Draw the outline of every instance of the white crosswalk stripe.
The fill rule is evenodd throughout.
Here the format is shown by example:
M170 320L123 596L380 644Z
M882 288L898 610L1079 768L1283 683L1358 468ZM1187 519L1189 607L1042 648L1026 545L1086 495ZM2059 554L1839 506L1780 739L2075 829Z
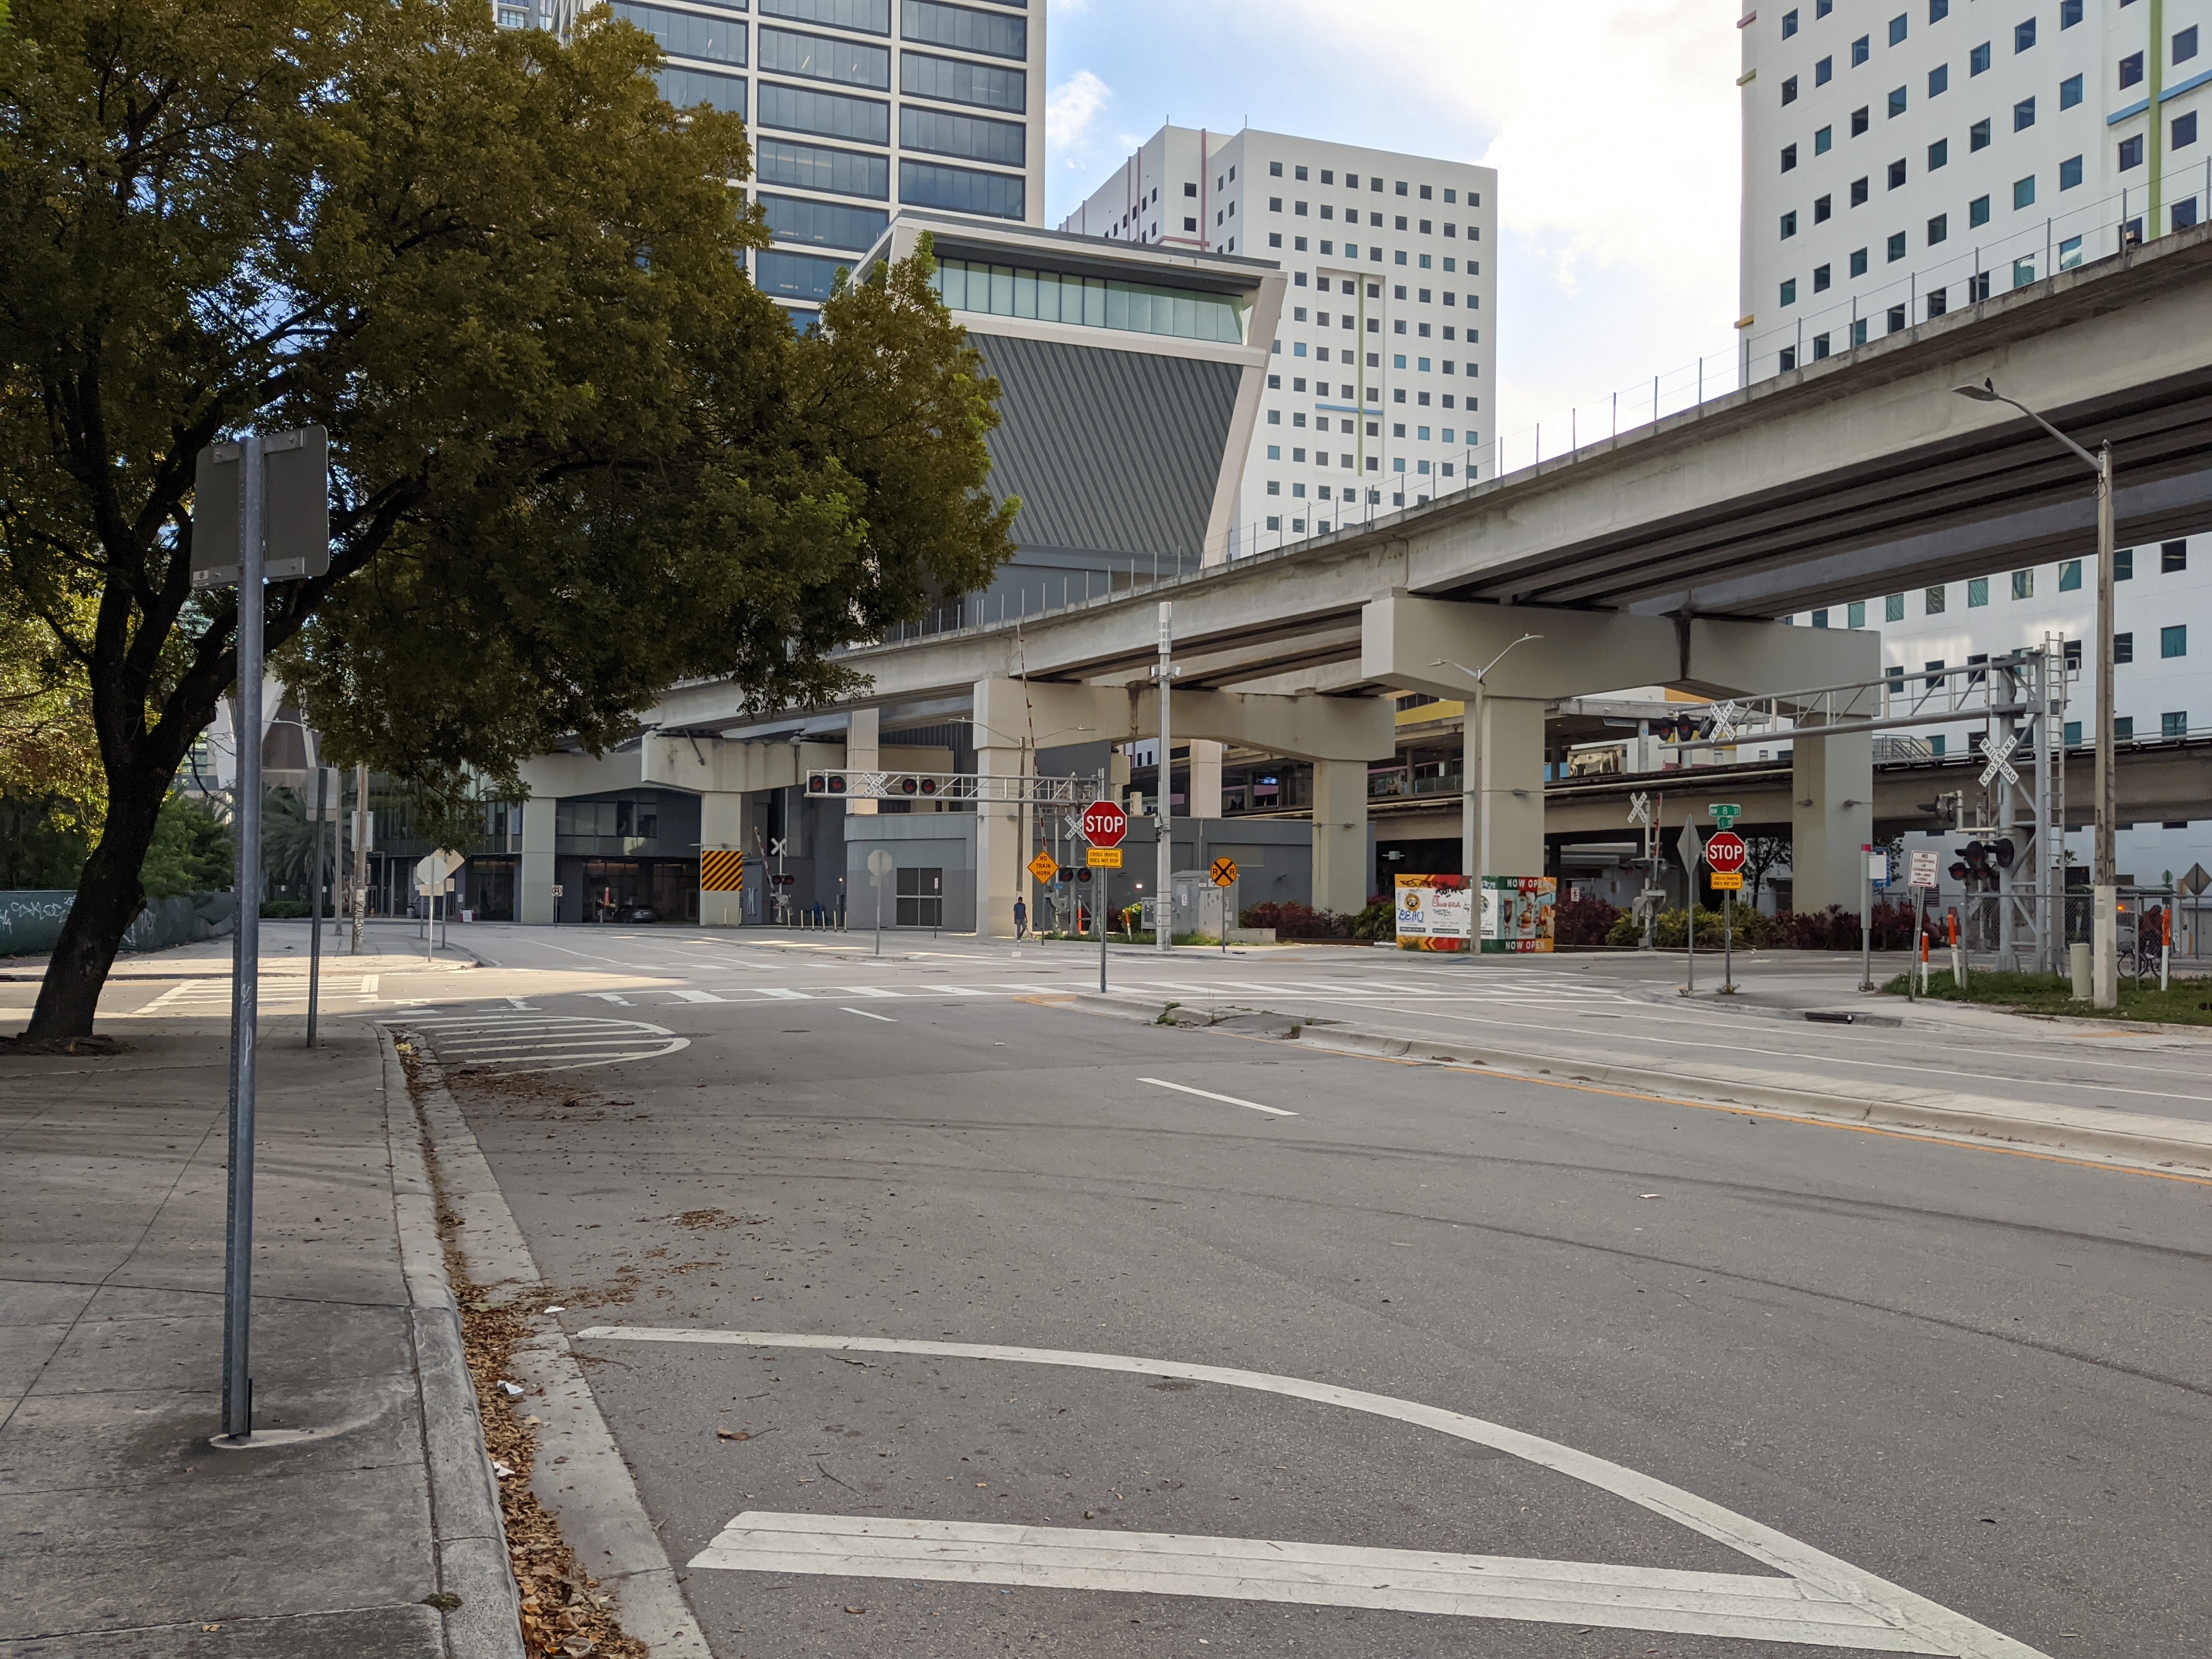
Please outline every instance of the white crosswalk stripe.
M422 1013L392 1024L425 1040L441 1060L456 1066L496 1068L502 1072L566 1071L662 1057L688 1047L690 1040L643 1021L579 1017L520 1016L509 1012L474 1013L448 1012Z

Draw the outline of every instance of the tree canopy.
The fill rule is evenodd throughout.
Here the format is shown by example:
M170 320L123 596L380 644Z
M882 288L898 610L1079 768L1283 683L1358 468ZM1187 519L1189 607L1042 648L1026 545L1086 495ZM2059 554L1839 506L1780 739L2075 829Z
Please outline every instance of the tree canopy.
M0 41L0 611L35 620L55 677L87 688L107 811L31 1027L34 1036L88 1030L100 981L142 898L138 874L171 777L235 676L234 592L189 589L190 495L197 453L225 435L319 423L331 434L332 561L326 576L270 586L268 646L341 759L422 780L467 765L499 777L560 736L602 747L678 678L731 677L760 705L821 696L843 683L828 653L982 580L1007 552L1012 503L994 504L984 486L997 388L928 287L927 252L833 297L805 335L745 276L744 258L766 233L736 188L750 169L743 123L704 106L678 112L657 95L653 40L599 12L573 39L495 28L479 0L19 0Z

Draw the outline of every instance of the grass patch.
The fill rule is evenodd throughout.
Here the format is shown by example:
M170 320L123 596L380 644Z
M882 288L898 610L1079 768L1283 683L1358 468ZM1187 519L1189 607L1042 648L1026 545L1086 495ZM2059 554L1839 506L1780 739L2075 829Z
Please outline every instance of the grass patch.
M2087 1001L2075 1000L2069 977L2019 973L1971 971L1963 994L1948 969L1931 974L1929 1000L1966 1003L2024 1013L2064 1014L2154 1023L2212 1026L2212 980L2174 978L2166 992L2160 991L2154 978L2140 983L2123 975L2118 983L2119 1005L2116 1010L2096 1010ZM1899 973L1882 986L1883 994L1901 997L1907 995L1908 975Z

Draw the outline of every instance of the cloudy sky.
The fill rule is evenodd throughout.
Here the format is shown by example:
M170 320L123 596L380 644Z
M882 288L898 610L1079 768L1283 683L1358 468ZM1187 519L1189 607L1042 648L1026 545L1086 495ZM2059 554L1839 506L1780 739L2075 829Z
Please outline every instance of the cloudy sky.
M1050 0L1047 223L1056 223L1163 122L1232 131L1243 125L1489 165L1498 168L1501 224L1498 325L1502 428L1511 441L1541 420L1547 454L1565 437L1569 406L1600 422L1610 393L1638 386L1647 410L1651 376L1717 356L1725 375L1735 314L1739 163L1736 0Z

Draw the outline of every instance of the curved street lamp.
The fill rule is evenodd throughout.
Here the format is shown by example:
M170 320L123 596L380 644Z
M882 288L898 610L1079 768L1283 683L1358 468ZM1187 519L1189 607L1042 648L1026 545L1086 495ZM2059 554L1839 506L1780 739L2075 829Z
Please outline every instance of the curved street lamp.
M1955 386L1956 395L1983 403L2004 403L2027 416L2091 468L2096 476L2097 529L2097 668L2095 718L2096 806L2093 878L2092 1002L2096 1008L2112 1008L2118 1004L2117 956L2116 788L2112 643L2115 633L2113 467L2112 447L2108 441L2094 454L2030 407L1997 392L1987 376L1981 384ZM2057 926L2058 917L2045 918L2045 932Z

